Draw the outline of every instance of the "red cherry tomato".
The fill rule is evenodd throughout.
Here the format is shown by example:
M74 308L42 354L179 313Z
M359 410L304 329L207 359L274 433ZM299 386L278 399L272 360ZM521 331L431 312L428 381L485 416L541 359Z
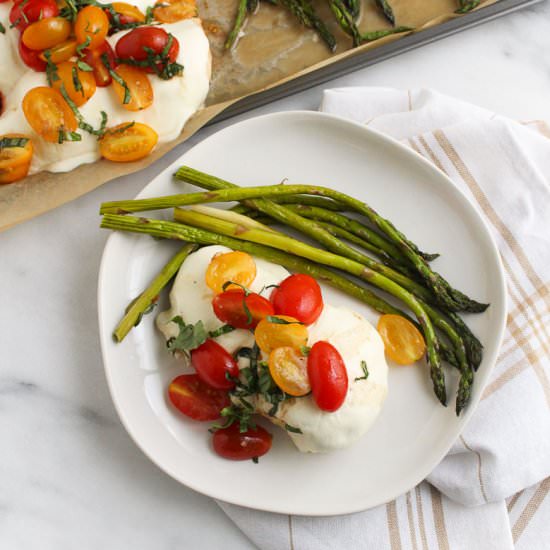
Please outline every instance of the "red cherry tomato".
M215 296L212 303L214 312L221 321L234 327L246 329L255 328L260 321L266 317L274 314L273 306L267 299L256 293L251 293L246 297L244 290L239 288L225 291ZM247 314L246 309L248 309L250 316Z
M259 425L254 429L250 428L246 432L241 433L238 423L234 423L228 427L217 430L213 436L213 447L216 453L224 458L235 460L245 460L259 457L264 455L270 450L272 443L272 435Z
M109 66L112 70L116 69L117 65L114 51L108 42L104 41L97 47L93 49L86 49L83 51L84 55L84 61L92 68L97 87L107 87L112 81L112 77L103 60L103 56L106 55Z
M329 412L333 412L340 408L344 401L348 390L348 378L345 364L339 352L329 343L325 341L319 341L312 346L308 356L307 369L313 397L318 407L322 410Z
M20 36L18 47L20 56L24 63L35 71L40 72L45 72L47 64L44 60L39 57L42 52L29 49L22 41Z
M22 32L31 24L39 20L57 16L59 12L59 8L54 0L30 0L27 2L24 1L14 4L10 11L9 18L11 24L21 32Z
M172 381L168 390L168 397L172 404L181 412L185 415L195 420L204 421L217 420L220 416L220 411L224 408L230 405L230 400L226 391L218 390L211 387L200 380L196 374L187 374L179 376Z
M161 54L167 45L171 36L163 29L158 27L143 26L134 29L119 39L115 47L117 57L123 60L146 61L148 56L148 48L156 55ZM166 56L169 63L173 63L176 59L179 52L179 43L177 39L172 36L172 42ZM144 69L148 72L154 72L154 69L148 67ZM162 70L164 64L161 63L157 66Z
M213 340L208 339L200 346L191 352L191 361L200 379L207 384L214 388L226 390L232 389L235 385L233 381L227 379L226 373L235 378L239 373L239 369L234 359L223 347Z
M308 275L302 274L293 274L285 279L271 294L270 299L273 304L276 314L292 316L307 325L311 324L317 320L323 309L323 301L320 286L314 278Z

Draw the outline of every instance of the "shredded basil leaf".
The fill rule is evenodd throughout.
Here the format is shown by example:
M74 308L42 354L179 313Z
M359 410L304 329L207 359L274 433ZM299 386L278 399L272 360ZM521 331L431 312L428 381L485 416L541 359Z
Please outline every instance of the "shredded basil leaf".
M300 428L295 427L290 425L287 423L285 423L285 430L286 430L292 433L302 434L303 433Z
M361 363L361 367L364 374L364 375L360 377L356 377L354 381L365 380L368 378L369 374L366 361L362 360Z
M192 350L195 349L205 342L207 338L207 333L201 320L194 324L186 324L183 320L181 316L177 316L170 320L179 326L179 332L178 336L170 338L166 343L168 350L174 352L181 351L187 354Z
M28 142L29 142L29 138L17 137L2 137L0 140L0 150L7 148L25 147Z
M211 338L215 338L221 336L221 335L229 333L235 330L235 327L232 326L228 324L224 324L226 325L223 325L217 329L208 333L210 339Z
M287 325L292 324L297 324L301 325L305 324L299 321L289 321L276 316L267 316L266 318L270 323L277 324Z
M0 33L5 34L6 30L3 24L0 21Z

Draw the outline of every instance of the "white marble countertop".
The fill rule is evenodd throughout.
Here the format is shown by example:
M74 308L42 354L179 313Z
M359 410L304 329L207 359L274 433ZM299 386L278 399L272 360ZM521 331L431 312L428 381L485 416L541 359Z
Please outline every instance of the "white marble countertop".
M140 452L120 424L107 389L99 348L96 307L96 287L99 262L107 234L98 230L98 203L111 198L115 187L119 196L133 196L155 175L193 144L238 118L201 130L196 136L145 171L112 182L71 203L0 234L0 256L2 263L2 302L0 320L0 547L12 550L117 549L245 549L254 547L211 500L175 483ZM521 120L550 119L550 3L544 3L445 39L243 115L240 119L274 111L317 108L323 88L350 85L380 85L404 88L431 87Z

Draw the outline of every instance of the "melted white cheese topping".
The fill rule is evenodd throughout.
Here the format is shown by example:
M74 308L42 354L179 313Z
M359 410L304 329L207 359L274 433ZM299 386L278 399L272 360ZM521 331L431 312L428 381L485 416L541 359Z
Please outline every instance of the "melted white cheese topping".
M258 412L283 428L285 423L302 430L301 434L287 432L299 450L303 452L324 452L347 447L363 436L372 425L379 413L387 393L387 365L385 360L383 342L374 327L361 315L347 308L331 306L325 302L323 312L317 321L308 327L309 336L308 345L312 346L316 341L325 340L334 345L341 355L347 368L349 383L347 396L341 408L331 413L320 410L311 396L287 400L280 405L275 416L271 418L267 413L273 406L258 395L254 403ZM215 315L211 305L214 294L204 281L206 269L213 255L231 250L221 246L211 246L203 248L189 256L180 269L170 293L171 308L157 316L157 325L167 339L178 334L178 327L169 320L179 314L188 324L202 320L207 330L214 330L222 325ZM250 289L256 292L269 285L278 284L290 274L282 267L256 258L257 276ZM248 330L238 329L215 340L232 354L244 346L251 347L254 342L253 335ZM369 377L365 380L354 380L363 376L361 361L367 362ZM239 368L248 367L248 360L240 357Z
M112 87L98 88L94 94L79 110L86 121L96 129L100 126L102 110L108 114L108 126L134 121L147 124L159 134L159 143L171 141L177 138L186 122L203 104L208 92L211 69L211 59L208 39L204 32L200 19L194 18L160 26L177 38L180 48L176 61L184 66L183 74L165 81L152 74L148 75L154 92L154 103L146 109L136 112L126 110L119 102ZM97 161L100 157L97 138L82 130L78 130L82 137L82 141L56 144L46 142L32 130L23 113L21 105L24 95L34 87L48 85L45 73L36 72L24 65L19 55L17 42L20 31L9 29L9 9L13 4L9 2L0 4L0 21L6 29L6 33L0 35L0 90L4 97L4 111L0 118L0 135L10 133L22 133L32 138L34 151L30 174L45 170L56 172L70 171L81 164ZM129 31L122 31L107 38L114 49L117 40ZM138 0L133 3L144 12L151 3L146 0Z

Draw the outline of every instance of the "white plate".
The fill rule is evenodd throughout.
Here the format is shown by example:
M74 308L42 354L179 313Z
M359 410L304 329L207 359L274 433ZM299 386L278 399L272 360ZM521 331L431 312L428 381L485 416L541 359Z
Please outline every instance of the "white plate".
M182 370L167 351L150 315L120 344L114 344L110 336L127 303L141 291L175 249L175 243L154 240L142 235L114 234L109 238L103 256L99 279L99 321L104 362L112 397L124 426L144 453L174 479L204 494L236 504L274 512L310 515L332 515L356 512L384 503L409 490L429 473L444 456L474 410L495 360L505 325L505 285L498 252L486 225L468 201L447 177L409 149L361 125L317 112L288 112L251 119L226 128L198 144L145 187L140 198L178 193L191 187L171 179L176 167L186 164L243 185L274 184L286 178L291 182L331 186L365 200L427 251L443 253L432 265L461 290L492 305L484 314L468 316L467 322L485 345L484 360L477 373L471 404L459 419L454 414L455 373L447 369L450 404L445 409L434 398L426 365L390 368L389 394L379 419L363 439L349 449L324 455L299 454L283 431L273 426L273 449L256 464L251 461L233 462L218 458L210 449L207 425L188 420L170 408L165 396L168 382ZM374 322L377 315L365 306L327 287L324 291L327 302L348 304Z

